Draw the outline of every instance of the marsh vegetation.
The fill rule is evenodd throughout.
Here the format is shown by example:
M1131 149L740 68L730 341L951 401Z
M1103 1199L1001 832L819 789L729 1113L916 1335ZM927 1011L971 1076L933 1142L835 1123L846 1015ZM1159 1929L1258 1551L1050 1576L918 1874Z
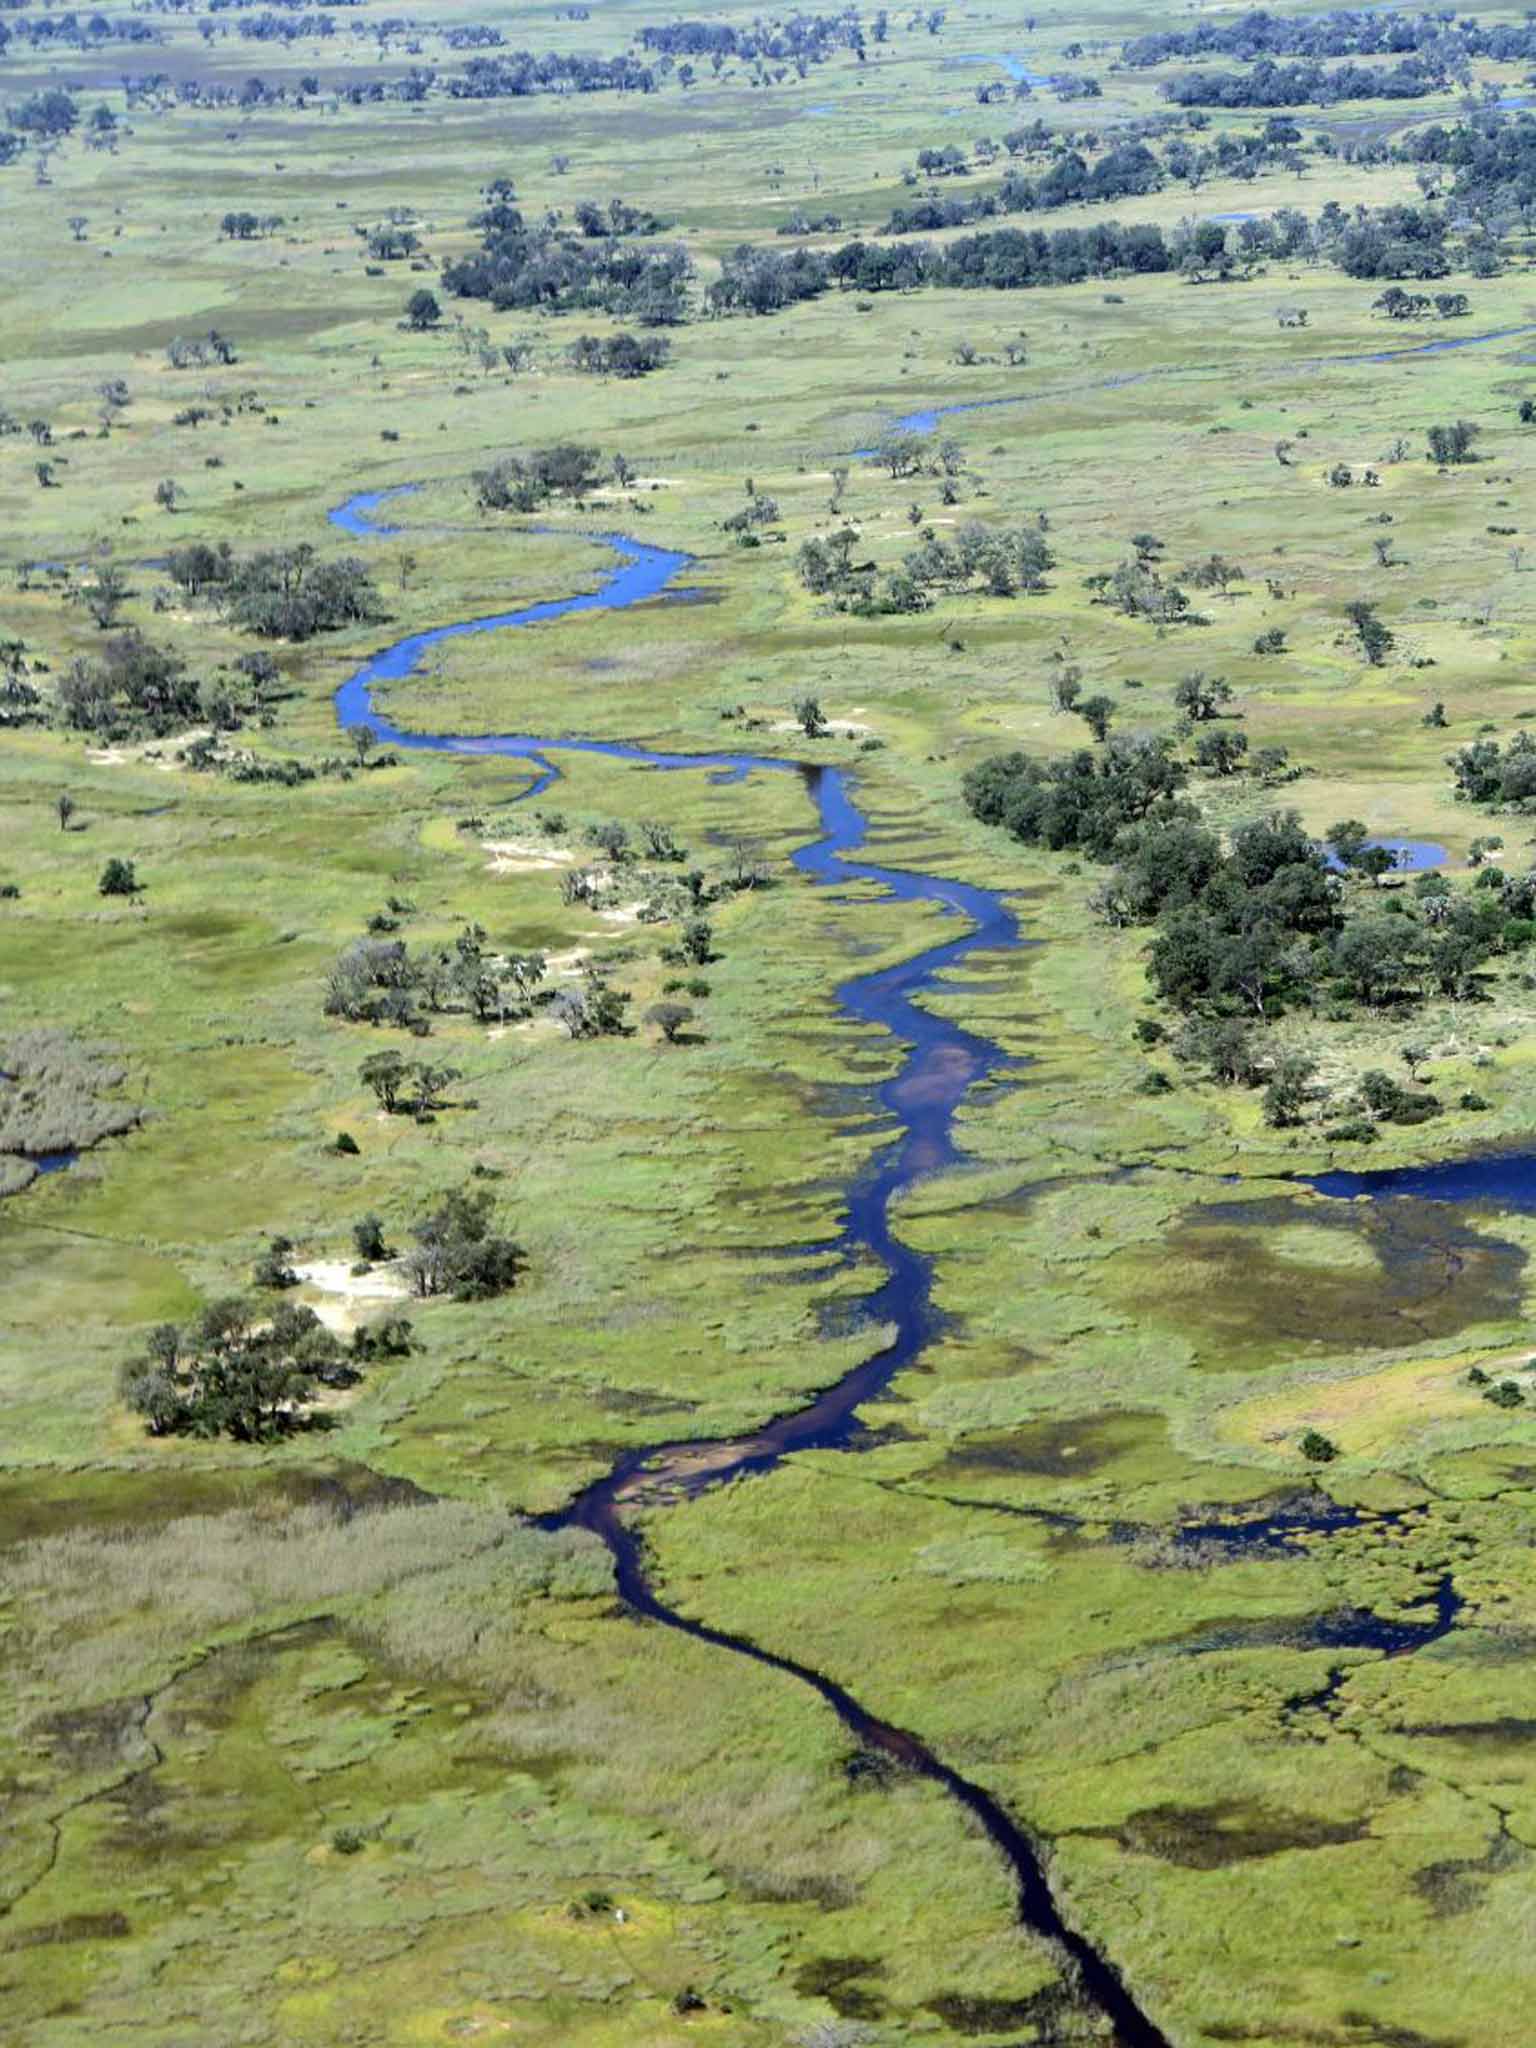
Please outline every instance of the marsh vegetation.
M1501 2043L1523 2005L1532 1612L1529 1105L1536 1018L1531 552L1531 209L1530 24L1364 12L983 22L942 8L663 21L638 4L549 15L7 10L0 24L0 215L16 275L0 313L0 1382L7 1408L0 1551L14 1677L4 1719L6 2038L386 2042L507 2032L546 2048L717 2038L771 2048L1209 2039Z

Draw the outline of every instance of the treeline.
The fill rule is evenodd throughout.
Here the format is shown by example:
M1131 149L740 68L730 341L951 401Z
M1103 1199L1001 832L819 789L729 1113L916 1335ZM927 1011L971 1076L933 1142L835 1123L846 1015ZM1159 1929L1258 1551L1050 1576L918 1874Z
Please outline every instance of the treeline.
M962 238L946 246L914 241L892 245L854 240L827 254L801 249L785 255L744 245L723 260L721 277L710 285L707 296L711 311L765 314L823 292L832 285L865 293L908 290L927 285L966 288L1021 289L1131 273L1168 271L1178 259L1157 226L1125 226L1113 221L1089 228L1055 231L1005 229Z
M1186 223L1166 232L1159 225L1110 222L1056 231L1002 227L940 245L912 238L885 243L856 238L828 251L741 244L723 256L720 275L705 290L705 311L769 315L838 287L867 293L923 287L1022 289L1124 275L1175 271L1202 278L1266 260L1327 259L1362 280L1442 277L1454 266L1446 216L1434 206L1388 206L1362 218L1329 201L1314 223L1301 211L1282 207L1271 218L1241 222L1233 234L1220 222ZM486 300L498 309L602 310L649 327L679 324L689 317L692 260L681 244L636 244L600 230L617 220L641 237L660 224L617 201L605 220L596 207L577 209L582 231L526 225L518 208L499 198L476 219L485 227L481 252L444 266L441 283L453 295ZM1111 153L1098 169L1114 181L1156 180L1156 159L1139 143ZM1093 176L1074 154L1062 189Z
M1410 17L1393 12L1339 10L1300 16L1281 16L1258 8L1231 22L1203 21L1191 27L1139 36L1122 44L1122 60L1139 69L1182 59L1223 56L1249 62L1283 56L1314 58L1424 54L1440 64L1477 57L1515 63L1536 57L1536 25L1482 27L1474 18L1455 20L1443 12Z
M334 37L337 32L335 22L326 13L281 14L269 8L259 13L242 14L237 26L238 35L245 40L281 42L285 44L312 38L325 39Z
M207 724L217 732L236 731L249 715L271 723L269 698L280 677L274 660L263 652L244 655L206 680L189 674L183 657L131 628L107 638L95 655L76 657L54 687L58 720L68 729L90 733L105 741L168 736L195 724Z
M1054 557L1039 526L991 526L972 520L960 522L952 540L941 539L931 528L896 570L879 579L871 563L855 564L851 551L858 537L850 527L837 530L824 540L812 535L798 549L794 564L801 583L812 594L832 597L835 609L863 617L919 613L930 608L935 590L952 596L976 589L990 596L1005 598L1044 591L1046 574L1054 565ZM902 436L893 444L893 457L923 447L918 437ZM954 494L946 493L945 502L955 502ZM958 455L948 474L958 470Z
M963 199L931 197L893 210L885 231L897 235L965 225L985 218L1050 209L1077 203L1106 203L1150 194L1160 189L1165 177L1157 157L1144 144L1134 143L1109 149L1092 167L1076 150L1065 152L1036 180L1010 170L995 191Z
M71 11L58 16L46 15L0 22L0 53L4 52L10 42L26 42L33 50L64 46L82 50L100 48L109 44L160 44L166 40L162 32L141 18L130 16L106 17L97 10L84 17Z
M445 82L448 96L461 99L489 99L533 96L542 93L638 92L646 95L657 89L657 72L627 55L606 58L558 52L533 53L521 50L510 54L471 59L461 74Z
M932 194L894 209L884 231L893 234L934 231L1013 214L1047 210L1065 205L1107 203L1155 193L1169 180L1188 184L1192 193L1215 177L1250 180L1278 168L1301 169L1300 132L1287 117L1274 117L1263 132L1219 135L1201 147L1180 136L1169 142L1160 158L1141 138L1123 139L1094 162L1059 135L1039 146L1050 150L1054 161L1034 180L1009 167L996 189L963 197ZM973 167L953 144L943 151L919 151L918 170L929 177L967 176ZM988 154L978 151L980 163L989 162ZM1014 136L1003 138L1011 153Z
M796 12L784 18L756 20L747 28L692 19L644 26L637 39L645 49L673 58L705 57L722 62L725 58L793 64L820 64L842 47L862 56L866 39L858 10L850 6L835 14L807 15ZM886 17L882 9L875 28L875 40L884 40Z
M1184 74L1165 83L1161 91L1175 105L1224 108L1322 106L1358 99L1414 99L1449 89L1449 74L1443 69L1414 56L1391 68L1378 68L1347 62L1330 69L1313 60L1284 65L1265 58L1246 72L1199 72Z
M1454 173L1449 195L1459 206L1484 216L1514 212L1528 222L1536 205L1536 120L1523 113L1512 119L1496 117L1450 125L1434 124L1405 138L1396 154L1399 160L1426 166L1440 166Z

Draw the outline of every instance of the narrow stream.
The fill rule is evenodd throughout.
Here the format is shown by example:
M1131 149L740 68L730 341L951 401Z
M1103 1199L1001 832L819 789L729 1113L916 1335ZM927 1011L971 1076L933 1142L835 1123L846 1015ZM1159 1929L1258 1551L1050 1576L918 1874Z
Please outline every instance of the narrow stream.
M906 1047L900 1070L877 1093L897 1132L850 1188L839 1246L849 1258L866 1252L885 1265L886 1279L864 1305L868 1322L893 1327L891 1341L814 1400L749 1436L727 1441L674 1442L628 1455L542 1526L583 1528L600 1537L613 1557L620 1593L641 1616L790 1676L812 1688L861 1742L940 1786L972 1815L1012 1869L1021 1922L1056 1947L1083 2003L1111 2025L1117 2048L1169 2048L1166 2036L1138 2004L1110 1962L1064 1921L1034 1842L991 1795L947 1766L918 1737L873 1717L844 1687L812 1668L680 1614L663 1602L650 1583L642 1543L622 1513L630 1504L768 1469L790 1451L849 1445L860 1431L859 1408L920 1354L935 1330L931 1264L892 1234L888 1208L900 1191L954 1161L953 1113L970 1089L1008 1064L1001 1047L921 1008L915 999L966 956L1019 945L1018 921L995 892L853 858L866 841L866 825L844 771L745 753L674 754L623 743L509 734L473 737L405 731L391 724L373 705L373 688L416 672L433 646L452 638L525 626L588 610L625 608L661 594L689 567L691 558L614 534L601 535L621 563L597 591L407 636L374 656L340 686L334 701L342 725L369 723L382 741L402 749L505 755L530 761L539 772L526 796L545 788L558 773L548 756L573 751L738 779L757 772L799 774L819 814L820 834L793 855L797 867L817 883L873 880L898 900L934 903L966 928L899 965L843 982L835 993L844 1014L890 1031ZM389 532L372 517L399 492L357 494L329 515L333 524L360 538Z
M1038 391L932 405L885 419L881 426L884 433L928 435L935 432L942 418L1082 396L1092 391L1119 389L1157 378L1230 372L1230 365L1171 365L1143 370L1119 372L1084 383ZM1400 347L1308 358L1253 367L1244 374L1300 374L1333 365L1413 361L1513 338L1536 331L1534 323L1524 323L1498 330L1426 340ZM872 446L851 450L857 459L868 459L876 452ZM1235 219L1241 216L1214 215L1214 219Z

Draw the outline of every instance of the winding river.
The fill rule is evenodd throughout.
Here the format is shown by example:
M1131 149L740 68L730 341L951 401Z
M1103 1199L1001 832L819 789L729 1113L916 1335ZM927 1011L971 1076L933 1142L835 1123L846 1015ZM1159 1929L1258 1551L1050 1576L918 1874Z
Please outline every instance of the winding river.
M999 1045L923 1008L919 999L963 958L1020 945L1018 921L999 893L925 873L893 869L859 857L868 831L846 771L747 752L674 753L572 736L460 735L408 731L393 725L374 703L374 688L419 672L431 649L454 638L523 628L585 611L627 608L662 595L693 565L690 557L612 533L588 536L610 548L618 564L596 591L412 634L381 650L340 685L334 707L343 726L365 724L399 750L491 754L527 760L535 774L521 801L547 788L560 774L551 756L579 752L737 781L758 773L798 775L815 810L820 831L793 855L795 866L815 883L874 881L896 900L934 904L961 929L893 967L845 980L835 992L842 1014L889 1032L904 1049L899 1068L876 1092L895 1132L846 1190L846 1220L832 1247L851 1260L867 1254L884 1268L885 1279L862 1306L866 1322L892 1330L889 1341L819 1396L752 1434L732 1439L672 1441L627 1455L541 1526L587 1529L609 1549L621 1595L635 1614L794 1678L822 1698L860 1743L935 1783L973 1816L1014 1875L1020 1921L1054 1947L1082 2005L1108 2023L1116 2048L1169 2048L1168 2040L1105 1956L1068 1923L1052 1891L1041 1850L995 1797L948 1765L918 1737L873 1716L845 1687L810 1666L668 1607L650 1581L645 1550L624 1509L652 1506L770 1467L792 1452L853 1446L862 1432L860 1409L921 1355L936 1330L932 1264L893 1234L890 1203L914 1182L957 1161L953 1116L967 1093L1011 1064ZM1439 1638L1454 1626L1460 1602L1449 1578L1424 1596L1433 1616L1387 1623L1364 1610L1344 1610L1297 1623L1289 1638L1299 1647L1403 1655ZM1357 1525L1361 1514L1316 1501L1257 1521L1191 1526L1187 1537L1210 1549L1285 1548L1301 1530L1319 1534ZM395 532L381 517L387 505L417 486L354 495L329 515L332 523L358 539ZM1319 1701L1342 1681L1334 1666Z
M811 1667L676 1612L654 1591L641 1541L623 1515L625 1505L675 1488L689 1491L769 1468L788 1452L850 1445L860 1431L859 1409L923 1351L935 1329L931 1264L894 1236L888 1212L893 1198L919 1178L954 1162L953 1113L969 1089L1009 1064L1000 1046L922 1008L916 1000L967 955L1018 946L1018 922L998 894L972 885L860 860L867 827L845 771L746 753L675 754L623 743L522 735L464 736L406 731L392 724L373 703L374 688L416 672L435 645L466 635L517 629L588 610L625 608L661 595L691 566L691 558L616 534L598 534L620 563L597 591L410 635L374 655L338 688L334 707L343 726L369 723L382 741L401 749L490 754L525 759L538 771L525 797L544 789L559 774L550 756L573 751L738 779L754 773L798 774L817 812L820 833L794 854L795 866L817 883L872 880L899 900L935 903L964 928L897 966L844 981L835 992L843 1014L890 1031L906 1048L899 1070L877 1093L897 1132L850 1187L839 1247L850 1258L866 1252L885 1266L886 1279L864 1304L867 1321L893 1329L889 1342L814 1400L747 1437L724 1441L674 1442L629 1454L542 1526L583 1528L601 1538L614 1560L618 1589L636 1614L792 1677L815 1691L862 1744L937 1784L971 1814L1011 1868L1021 1922L1055 1947L1084 2005L1110 2023L1118 2048L1168 2048L1167 2037L1142 2009L1111 1963L1063 1918L1035 1843L994 1797L947 1765L915 1735L875 1718L844 1687ZM377 517L397 492L359 493L331 512L332 523L358 538L378 537L393 530Z

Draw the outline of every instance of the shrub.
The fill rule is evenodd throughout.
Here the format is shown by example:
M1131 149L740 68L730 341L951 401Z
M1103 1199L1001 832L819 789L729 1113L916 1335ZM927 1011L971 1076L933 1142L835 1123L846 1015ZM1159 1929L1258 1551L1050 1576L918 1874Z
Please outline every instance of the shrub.
M124 896L131 897L137 893L141 887L136 876L135 864L130 860L114 857L107 861L98 883L99 893L104 896Z
M267 1249L255 1262L252 1272L252 1281L255 1286L270 1289L286 1289L298 1284L298 1275L291 1262L293 1243L287 1236L275 1235L270 1239Z
M359 1259L371 1263L387 1259L389 1255L382 1222L376 1215L371 1212L354 1223L352 1233L355 1248Z
M436 1208L423 1217L412 1232L417 1243L402 1264L417 1294L424 1298L450 1292L458 1300L484 1299L514 1287L526 1261L522 1246L495 1230L495 1197L489 1189L472 1190L467 1187L447 1193Z
M1337 1458L1339 1454L1338 1448L1328 1437L1313 1429L1309 1429L1300 1437L1299 1448L1302 1456L1314 1463L1327 1463Z

